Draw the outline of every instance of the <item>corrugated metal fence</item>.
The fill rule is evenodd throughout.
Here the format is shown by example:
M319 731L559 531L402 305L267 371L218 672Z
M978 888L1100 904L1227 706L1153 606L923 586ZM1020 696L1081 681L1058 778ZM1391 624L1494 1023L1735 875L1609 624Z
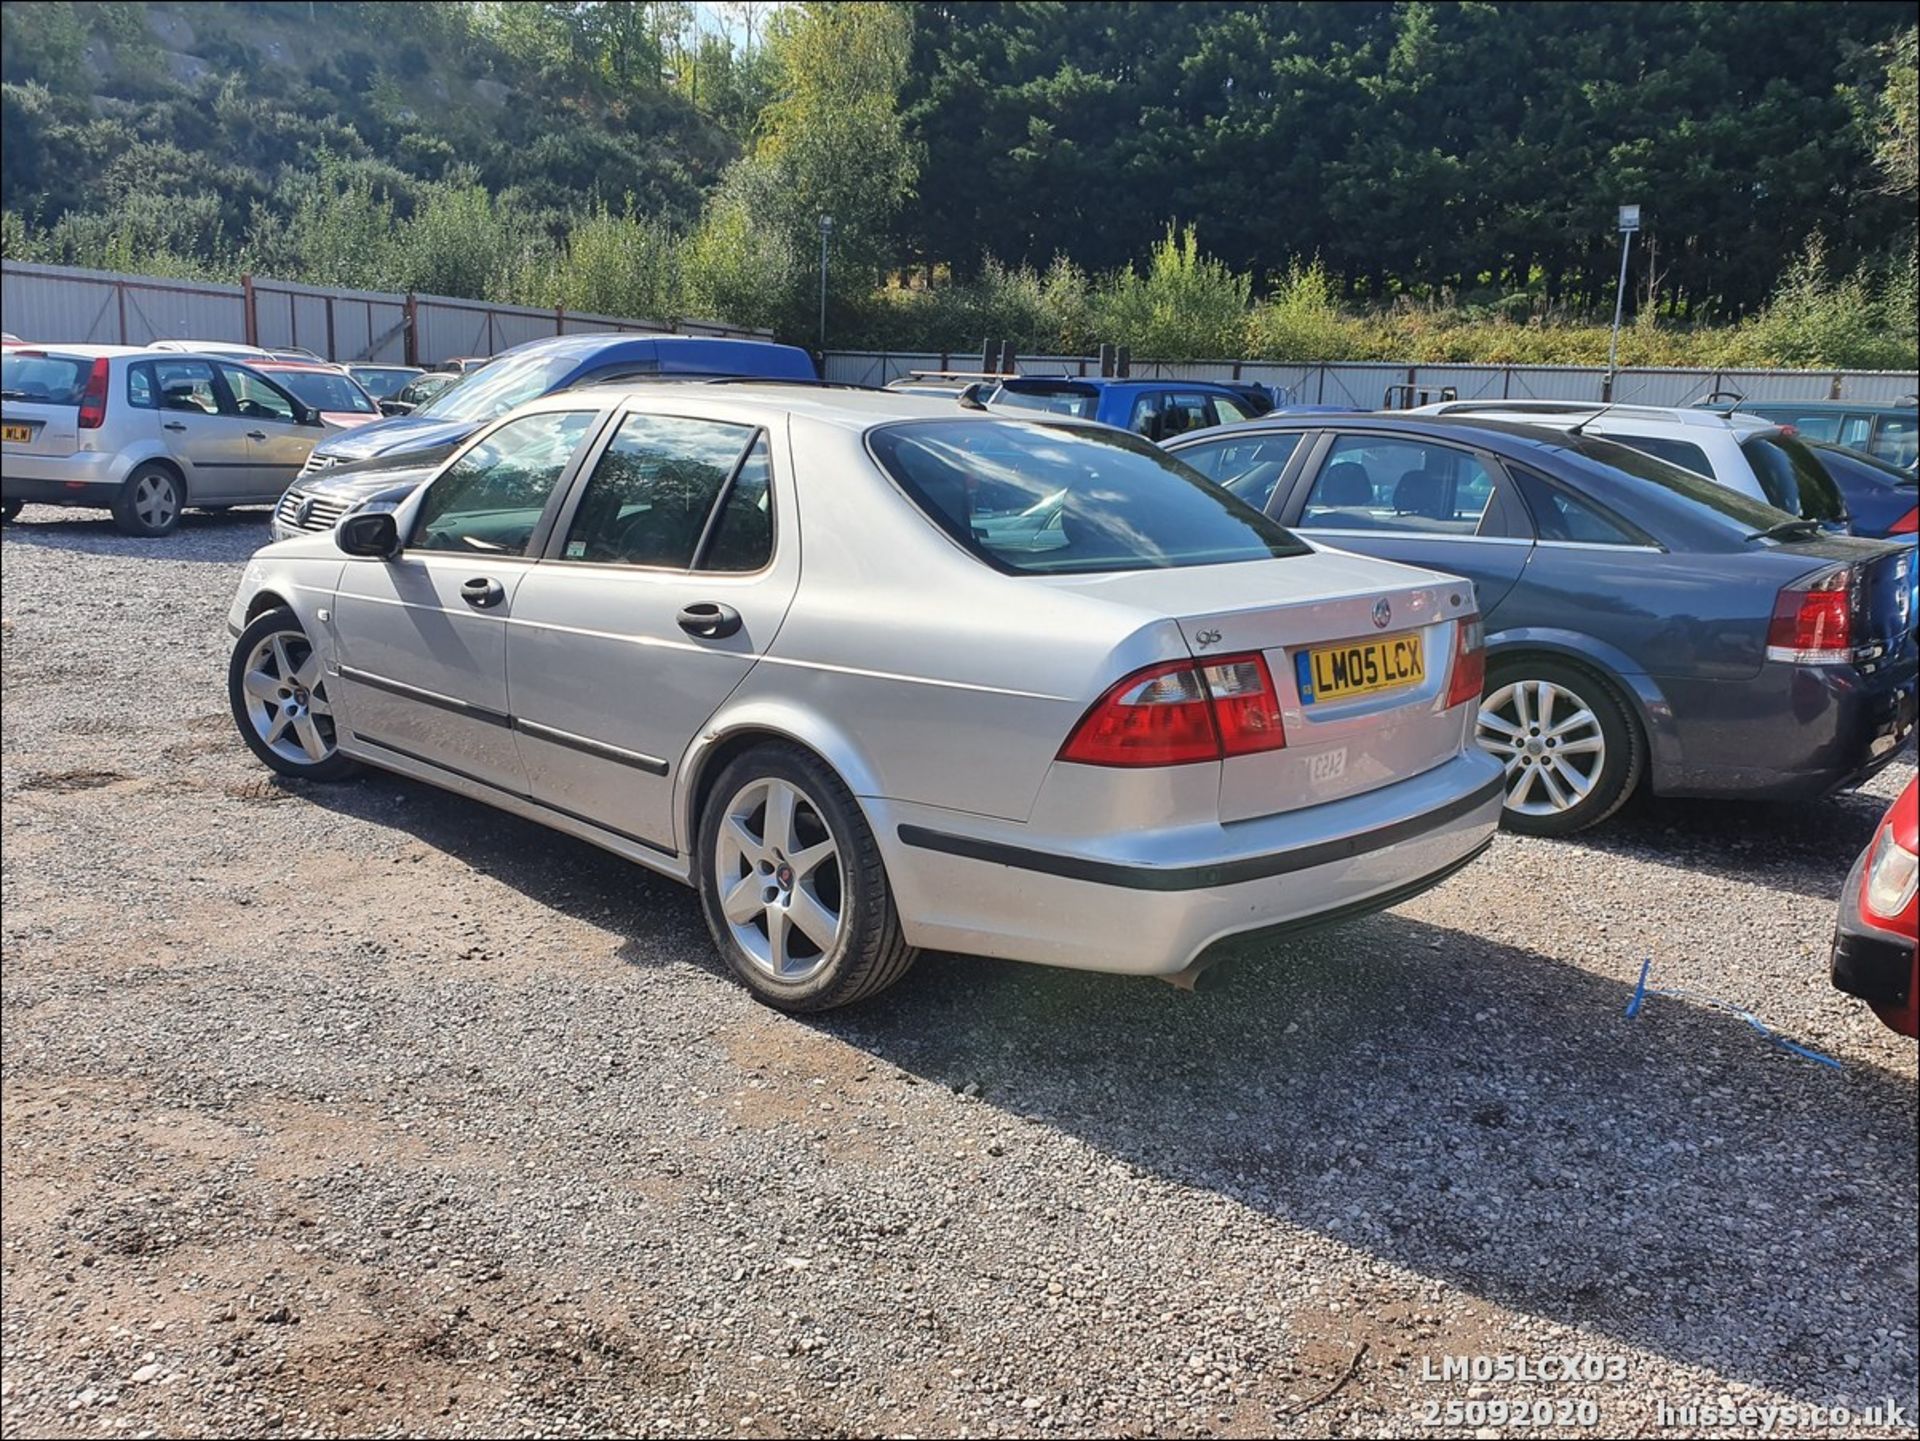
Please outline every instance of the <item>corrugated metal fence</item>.
M1604 367L1355 363L1299 364L1227 361L1162 362L1134 360L1130 372L1135 379L1239 380L1263 383L1285 393L1292 403L1381 408L1392 386L1428 391L1436 401L1443 386L1457 389L1459 399L1530 399L1599 400L1605 375ZM1661 405L1685 405L1718 391L1733 391L1752 401L1843 399L1882 404L1915 394L1920 378L1915 372L1672 369L1622 369L1613 388L1615 401ZM852 351L827 352L824 371L828 380L879 386L917 370L978 370L981 351L963 353ZM1099 375L1099 358L1076 356L1023 356L1016 361L1019 372L1032 375Z
M240 285L168 279L8 261L0 265L0 319L8 332L33 341L141 345L164 339L187 339L304 348L333 360L431 365L459 356L486 356L532 339L587 332L660 332L738 338L770 338L770 333L691 319L673 323L508 305L423 294L367 292L248 277Z

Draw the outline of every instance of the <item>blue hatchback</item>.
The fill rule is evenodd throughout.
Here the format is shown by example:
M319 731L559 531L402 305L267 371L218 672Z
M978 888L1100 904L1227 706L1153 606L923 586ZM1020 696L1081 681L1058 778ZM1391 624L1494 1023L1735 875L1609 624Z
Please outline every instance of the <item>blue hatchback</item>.
M1782 799L1817 796L1861 781L1892 759L1914 729L1920 654L1914 631L1913 546L1837 535L1611 439L1507 422L1407 415L1281 416L1183 438L1168 449L1229 492L1315 543L1466 576L1474 582L1486 629L1488 677L1477 734L1508 768L1505 825L1531 834L1564 835L1604 820L1644 782L1657 794Z
M1248 393L1248 387L1216 382L1023 376L1004 379L985 400L991 408L1035 410L1095 421L1132 431L1158 443L1193 430L1252 419L1263 410Z

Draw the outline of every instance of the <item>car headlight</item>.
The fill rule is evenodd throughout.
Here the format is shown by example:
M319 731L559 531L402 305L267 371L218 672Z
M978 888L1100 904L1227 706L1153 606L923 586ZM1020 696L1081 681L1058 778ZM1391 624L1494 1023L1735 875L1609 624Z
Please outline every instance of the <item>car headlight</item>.
M1869 860L1865 898L1868 908L1877 915L1889 919L1900 917L1915 898L1917 881L1920 877L1920 858L1896 843L1891 825L1882 828Z

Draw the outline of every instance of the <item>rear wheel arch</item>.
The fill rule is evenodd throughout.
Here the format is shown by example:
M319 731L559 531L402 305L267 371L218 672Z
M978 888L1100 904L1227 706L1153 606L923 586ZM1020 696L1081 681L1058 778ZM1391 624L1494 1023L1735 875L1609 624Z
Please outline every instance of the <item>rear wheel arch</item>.
M762 746L791 746L802 750L839 778L853 794L858 805L862 787L855 777L861 768L844 766L829 749L791 731L767 722L748 722L726 731L689 754L680 829L688 841L689 879L697 885L703 863L696 840L704 812L717 779L736 758Z
M1546 814L1521 814L1509 799L1502 824L1525 833L1552 836L1568 835L1606 821L1646 785L1652 768L1650 737L1632 688L1586 657L1551 646L1513 647L1487 662L1486 696L1496 696L1522 681L1537 680L1578 696L1591 714L1602 718L1586 722L1596 736L1611 736L1609 780L1596 773L1592 794L1580 803ZM1489 738L1482 741L1497 756L1506 754L1515 758L1505 762L1512 783L1515 762L1527 759L1516 750L1504 751ZM1528 766L1554 768L1550 750L1545 762L1525 761ZM1477 727L1500 724L1500 717L1483 710L1492 719L1476 722ZM1555 770L1565 781L1568 772ZM1517 720L1527 719L1523 710Z

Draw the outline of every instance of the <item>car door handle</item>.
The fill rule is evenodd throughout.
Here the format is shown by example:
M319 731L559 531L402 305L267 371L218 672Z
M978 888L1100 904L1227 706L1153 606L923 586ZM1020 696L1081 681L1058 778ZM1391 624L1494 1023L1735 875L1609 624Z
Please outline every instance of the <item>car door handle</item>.
M183 422L175 421L163 422L163 428L169 431L178 432L184 432L187 428Z
M682 630L701 639L722 639L732 636L741 629L742 619L738 611L727 605L715 603L695 603L682 609L677 616L677 622Z
M267 435L264 431L258 430L251 430L246 433L247 438L257 441L264 441L268 439Z
M498 605L505 600L505 590L498 581L482 577L468 580L461 585L459 594L464 602L477 609L488 609Z

